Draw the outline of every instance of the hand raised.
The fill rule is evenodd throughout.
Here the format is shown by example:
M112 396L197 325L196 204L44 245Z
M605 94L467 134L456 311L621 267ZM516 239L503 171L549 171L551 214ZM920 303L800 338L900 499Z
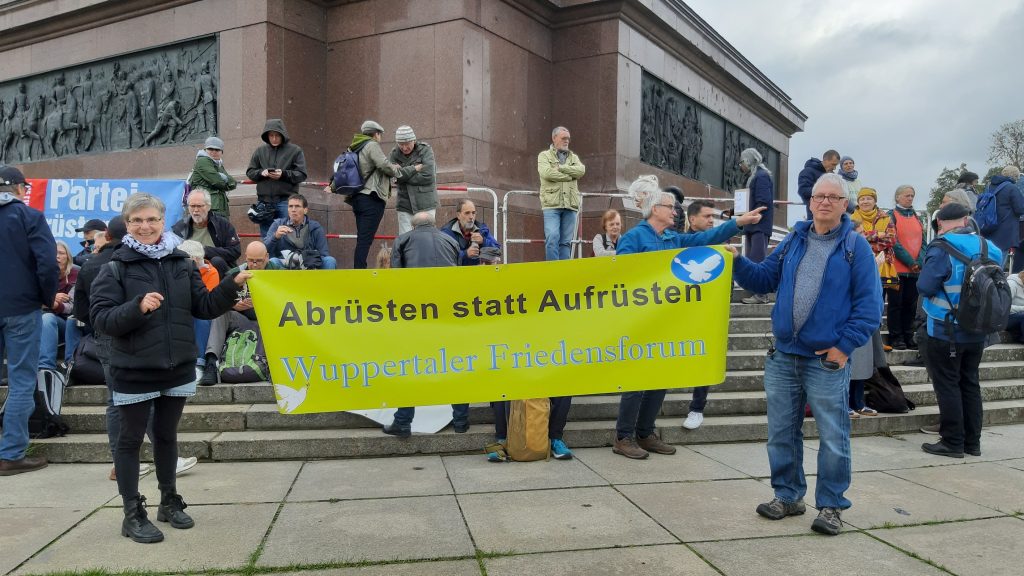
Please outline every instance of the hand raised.
M164 297L159 293L155 292L151 292L146 294L140 302L139 306L140 310L143 314L147 314L159 308L162 304Z

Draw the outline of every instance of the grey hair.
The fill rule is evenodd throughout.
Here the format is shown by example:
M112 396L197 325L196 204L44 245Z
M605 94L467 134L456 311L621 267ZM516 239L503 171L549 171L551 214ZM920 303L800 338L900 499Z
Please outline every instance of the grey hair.
M955 188L948 191L944 194L945 197L949 197L952 203L959 204L969 209L972 213L970 201L965 189L959 188Z
M166 209L164 202L158 197L148 193L142 192L138 192L129 196L122 209L122 217L127 221L131 214L143 209L150 208L154 208L160 213L161 217L165 215Z
M197 241L193 240L184 240L177 248L186 253L191 258L203 258L205 253L203 245Z
M196 193L202 193L204 201L207 206L212 206L212 197L210 193L207 189L203 188L193 188L189 194L189 196Z
M894 194L894 200L898 198L904 191L909 190L916 192L913 186L906 184L904 184L897 187Z
M1021 174L1020 169L1016 166L1012 165L1008 165L1001 170L1001 175L1008 177L1014 180L1018 180Z
M628 193L638 207L640 207L643 219L649 217L651 209L659 200L659 194L661 190L657 177L653 175L641 175L629 186Z
M843 177L835 173L827 173L819 177L812 188L811 194L813 195L823 186L830 185L836 187L839 191L843 193L844 199L850 200L846 197Z
M411 219L412 226L429 225L433 225L435 221L434 215L427 211L421 211L413 215Z
M563 131L569 132L569 129L563 126L556 126L552 131L551 135L552 139L556 137L559 132Z

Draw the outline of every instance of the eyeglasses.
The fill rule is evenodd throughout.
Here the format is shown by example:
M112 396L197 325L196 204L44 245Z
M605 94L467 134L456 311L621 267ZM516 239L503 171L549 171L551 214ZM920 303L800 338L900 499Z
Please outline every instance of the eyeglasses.
M149 218L131 218L128 220L128 224L134 226L139 226L145 224L152 226L159 223L164 219L161 217L151 217Z
M673 210L677 210L676 209L681 206L677 203L669 204L665 204L659 203L654 205L657 207L657 206L669 208Z
M844 196L838 195L812 195L811 198L812 201L819 203L827 202L828 203L837 203L843 200L848 199Z

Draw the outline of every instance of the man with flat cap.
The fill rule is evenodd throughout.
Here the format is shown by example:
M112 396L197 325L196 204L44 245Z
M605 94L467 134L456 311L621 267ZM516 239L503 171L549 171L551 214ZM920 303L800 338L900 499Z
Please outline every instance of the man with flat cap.
M73 257L73 263L81 267L92 255L98 249L96 246L98 233L106 231L107 227L106 223L102 220L98 219L89 219L81 228L77 228L76 232L83 234L83 239L80 243L83 249Z

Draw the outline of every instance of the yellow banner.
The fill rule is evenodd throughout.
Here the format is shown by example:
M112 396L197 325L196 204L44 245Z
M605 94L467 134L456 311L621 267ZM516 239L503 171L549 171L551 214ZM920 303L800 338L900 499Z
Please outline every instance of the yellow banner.
M695 247L635 255L506 265L419 269L314 271L257 271L249 282L281 411L288 414L578 395L718 384L725 378L732 256L719 247Z

